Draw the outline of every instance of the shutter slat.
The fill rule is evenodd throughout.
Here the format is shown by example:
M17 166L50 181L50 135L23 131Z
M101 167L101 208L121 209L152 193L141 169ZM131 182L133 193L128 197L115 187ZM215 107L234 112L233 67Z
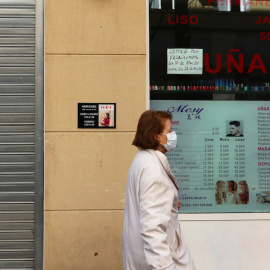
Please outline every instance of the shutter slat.
M4 37L0 37L0 46L7 46L8 44L14 46L14 44L17 45L27 45L31 44L34 45L35 43L35 37L31 36L31 37L24 36L22 37L7 37L9 38Z
M0 212L0 220L3 221L19 221L24 220L22 221L29 220L33 220L34 218L34 214L32 213L26 213L22 214L14 213L4 213ZM29 239L33 237L32 233L30 238L29 233L27 233L27 236L25 236L25 233L17 232L19 233L10 232L12 233L6 232L1 232L0 230L0 239L5 239L3 240L10 239ZM15 234L14 235L14 236L11 235ZM26 238L24 237L28 237Z
M34 211L34 204L29 204L31 203L25 204L17 204L13 203L7 204L0 203L0 212L3 211ZM22 223L16 224L17 223L12 224L14 223L5 224L7 225L4 229L3 225L1 228L1 224L2 225L4 224L0 222L0 231L1 230L6 229L4 230L11 229L15 229L16 226L16 229L30 229L28 228L22 228ZM32 229L32 228L33 227L29 228Z
M24 94L33 93L35 92L35 88L34 85L1 85L0 83L0 91L1 95L3 93L9 94L7 93L18 93L18 94L22 93ZM1 56L0 58L1 60Z
M34 194L2 194L0 192L0 202L10 202L19 203L30 202L34 202Z
M2 241L4 240L0 241L0 249L32 249L34 246L33 241L30 240L26 241Z
M11 47L11 46L9 47L0 47L0 54L3 54L3 56L29 56L34 56L35 50L34 46L15 46Z
M35 118L35 116L31 114L27 114L23 115L22 114L12 115L6 115L0 114L0 125L5 124L20 124L27 123L34 124ZM1 143L1 139L0 137L0 141Z
M0 101L0 105L9 105L7 104L14 105L24 105L28 104L30 105L34 105L35 99L35 97L33 96L1 96ZM1 76L0 79L1 81Z
M15 134L9 135L1 135L0 133L0 143L18 142L34 142L34 135L23 135L25 134L19 135ZM1 120L1 116L0 114L0 118ZM0 157L1 159L1 155L0 153Z
M21 184L22 183L33 183L35 179L34 178L34 174L22 175L6 175L2 174L4 175L0 175L0 183L10 183L12 184L17 183Z
M0 182L0 193L5 192L34 192L34 184L25 184L17 185L19 184L11 185L2 185ZM1 206L0 208L1 210Z
M0 125L5 124L20 124L27 123L34 124L35 118L35 116L31 114L27 114L23 115L22 114L12 115L6 115L0 114ZM0 141L1 143L1 139L0 137Z
M32 165L1 165L0 163L0 173L19 173L17 172L23 173L28 172L26 173L30 172L34 173L34 167L36 166ZM1 189L0 191L1 193Z
M4 154L0 154L0 163L5 162L34 162L35 160L35 156L33 155L26 155L22 154L20 155L16 154L12 155Z
M13 35L11 36L16 35L34 35L35 33L35 29L33 28L17 28L13 27L15 28L2 28L1 27L0 36Z
M0 11L0 17L14 17L12 16L19 17L17 16L27 17L29 16L34 17L35 15L35 10L30 8L20 8L22 9L16 8L1 8Z
M34 27L35 21L35 19L33 18L1 18L0 16L0 27L14 27L12 26L19 27L25 27L29 26L30 27Z
M19 6L30 5L34 6L35 4L35 0L12 0L12 2L9 0L0 0L0 6L2 5L15 6Z
M8 144L4 145L0 145L0 152L33 152L33 154L35 149L34 145L15 145Z
M33 115L34 111L34 108L35 110L34 106L0 106L0 114L7 113L7 114L12 113L32 113Z
M23 270L27 270L24 268L29 267L31 267L28 269L33 269L34 265L33 259L31 260L16 260L10 261L6 260L2 261L0 259L0 269L3 268L15 268L19 270L21 269Z
M17 83L24 84L34 84L35 82L35 76L33 75L24 75L20 74L16 76L12 75L8 76L9 75L4 75L0 74L0 80L1 84L19 84ZM2 102L2 97L1 100ZM0 50L1 52L1 48Z
M33 134L34 132L34 125L19 125L9 126L5 125L1 126L0 124L0 134L11 133L28 133Z
M35 68L33 67L0 67L0 76L7 74L13 75L14 74L23 75L27 75L34 74L35 70Z
M20 222L12 221L14 222L9 222L5 221L7 222L0 222L0 230L34 230L34 222L28 221L30 222ZM0 242L0 250L1 248L1 240Z
M30 65L30 64L34 66L34 61L35 61L34 57L0 57L0 66L10 66L10 65L14 66L16 65L21 66L25 66Z
M27 258L30 259L34 256L34 252L33 250L17 251L1 251L0 249L0 260L3 259L23 259Z

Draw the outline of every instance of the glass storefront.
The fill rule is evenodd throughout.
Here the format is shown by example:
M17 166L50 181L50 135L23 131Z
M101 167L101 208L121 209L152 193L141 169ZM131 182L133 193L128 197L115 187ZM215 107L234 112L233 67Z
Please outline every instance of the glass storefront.
M173 170L181 188L182 213L270 212L270 164L269 160L270 142L269 132L270 128L270 79L269 74L270 68L269 47L270 37L269 26L270 2L266 1L177 1L158 1L152 0L150 4L150 109L165 110L173 114L173 127L177 133L179 142L176 151L167 154Z

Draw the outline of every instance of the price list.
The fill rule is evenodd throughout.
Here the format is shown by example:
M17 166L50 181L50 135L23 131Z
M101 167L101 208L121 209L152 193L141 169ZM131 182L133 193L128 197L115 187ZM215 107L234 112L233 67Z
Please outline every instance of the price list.
M180 199L182 203L181 212L187 213L218 212L270 212L270 202L266 202L270 192L270 134L270 108L262 113L262 105L260 101L253 102L233 101L235 102L221 101L151 101L151 109L158 110L163 110L173 114L172 125L178 136L178 142L175 150L165 153L180 187Z
M205 144L204 152L203 171L203 185L207 187L213 187L214 185L214 149L213 145L208 145L210 144L206 145Z
M262 106L257 108L258 112L258 148L258 187L261 192L257 194L258 197L262 197L261 200L262 198L267 196L268 192L270 189L270 134L270 107L266 106Z
M234 165L235 163L234 170L234 177L236 177L245 178L246 176L245 171L246 173L245 162L245 145L241 144L237 145L236 144L236 149L234 149L235 153L235 160Z

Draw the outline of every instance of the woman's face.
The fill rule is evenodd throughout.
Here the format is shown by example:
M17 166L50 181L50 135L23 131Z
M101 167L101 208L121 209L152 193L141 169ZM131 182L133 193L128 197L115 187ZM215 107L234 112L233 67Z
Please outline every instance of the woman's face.
M227 190L228 192L232 192L232 188L228 182L227 183Z
M166 144L167 142L167 136L163 135L162 134L168 134L168 133L172 132L172 126L171 121L170 119L166 119L164 120L163 121L164 125L164 129L163 129L162 133L157 135L158 138L160 143L162 144Z
M241 191L244 192L245 190L245 189L244 185L239 185Z

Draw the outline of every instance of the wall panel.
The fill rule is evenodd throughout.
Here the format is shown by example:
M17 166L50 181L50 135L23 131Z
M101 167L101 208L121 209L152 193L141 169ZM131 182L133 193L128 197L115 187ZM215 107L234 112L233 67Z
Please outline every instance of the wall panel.
M46 155L45 196L45 210L95 209L124 209L125 186L128 170L137 149L131 146L132 141L134 137L134 133L129 132L113 133L103 133L99 132L77 133L73 132L63 133L46 133L45 144Z
M109 0L105 1L85 0L46 0L46 27L48 30L46 36L46 53L67 54L145 54L146 50L145 36L146 34L146 4L144 0Z
M91 269L95 270L99 269L106 270L118 270L122 269L121 246L121 237L123 218L123 212L113 211L46 211L45 222L46 231L45 240L45 255L46 253L45 269L54 270L64 269L67 270L82 270Z
M87 130L77 129L77 105L79 102L84 103L100 103L104 102L112 103L116 102L117 114L116 130L112 129L108 131L133 131L136 129L138 117L145 108L145 72L146 64L145 56L138 55L126 56L121 55L115 56L73 56L60 56L50 55L46 57L46 93L45 100L46 112L45 125L46 131L85 131Z

